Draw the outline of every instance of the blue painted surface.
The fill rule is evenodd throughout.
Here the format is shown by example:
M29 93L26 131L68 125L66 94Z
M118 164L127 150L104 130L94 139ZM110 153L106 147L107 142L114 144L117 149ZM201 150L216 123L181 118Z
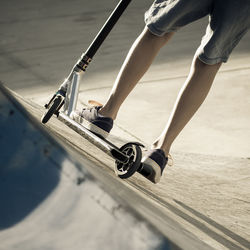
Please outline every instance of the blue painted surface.
M0 229L4 229L10 227L24 219L28 215L40 204L43 202L56 187L60 180L60 169L61 163L64 159L62 152L58 155L58 151L62 150L46 137L41 132L25 115L21 106L16 105L9 100L3 93L0 93L0 182Z

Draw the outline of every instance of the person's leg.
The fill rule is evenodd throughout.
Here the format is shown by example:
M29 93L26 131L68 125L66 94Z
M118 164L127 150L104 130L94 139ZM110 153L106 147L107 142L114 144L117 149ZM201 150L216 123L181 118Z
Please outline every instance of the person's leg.
M157 36L151 33L146 26L141 34L136 40L132 46L121 68L109 97L105 105L100 109L99 113L104 116L110 117L113 119L115 119L119 110L120 106L147 70L152 63L160 48L164 46L168 40L172 37L173 33L168 33L163 36Z
M160 137L156 140L152 146L152 148L159 148L164 151L166 156L168 155L171 146L173 142L198 109L201 105L205 99L210 89L214 79L221 65L221 63L210 65L204 63L199 59L196 56L193 61L189 75L180 92L177 99L171 115L165 128Z

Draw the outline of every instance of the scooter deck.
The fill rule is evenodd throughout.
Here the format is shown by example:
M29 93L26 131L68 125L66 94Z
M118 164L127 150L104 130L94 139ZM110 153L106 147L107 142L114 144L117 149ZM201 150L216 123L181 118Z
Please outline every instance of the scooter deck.
M129 158L119 150L119 148L109 141L104 138L102 138L98 136L72 119L64 113L60 112L58 118L60 120L83 137L85 138L97 147L113 158L121 162L126 162Z

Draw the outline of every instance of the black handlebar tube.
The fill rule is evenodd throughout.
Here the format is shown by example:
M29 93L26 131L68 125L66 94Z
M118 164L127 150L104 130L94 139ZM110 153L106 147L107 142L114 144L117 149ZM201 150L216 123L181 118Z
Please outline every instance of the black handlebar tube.
M131 1L132 0L121 0L118 4L117 6L111 14L110 16L100 31L97 35L94 40L85 53L85 55L89 57L89 58L93 58L93 57L99 48L110 32L121 16Z
M87 68L92 59L110 32L121 16L129 4L132 0L120 0L120 1L107 20L91 44L88 48L86 52L82 54L82 55L78 61L74 66L69 75L66 79L65 82L67 84L72 81L74 73L76 72L80 73L82 71L86 71ZM64 82L61 86L61 88L64 84ZM67 85L65 85L65 86L67 90Z
M105 23L87 50L81 57L76 66L79 69L85 71L88 65L108 35L123 13L129 4L132 0L121 0L118 4ZM77 68L76 71L78 71Z

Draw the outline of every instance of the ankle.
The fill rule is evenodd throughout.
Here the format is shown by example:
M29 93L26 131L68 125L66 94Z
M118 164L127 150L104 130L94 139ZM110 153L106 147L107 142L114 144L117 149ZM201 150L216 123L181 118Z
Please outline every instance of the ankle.
M109 107L108 109L105 105L99 110L99 114L103 116L112 118L114 120L116 119L117 113L112 111Z
M151 145L151 149L160 149L164 152L166 157L168 157L170 150L170 146L167 146L161 143L159 142L161 141L156 141Z

